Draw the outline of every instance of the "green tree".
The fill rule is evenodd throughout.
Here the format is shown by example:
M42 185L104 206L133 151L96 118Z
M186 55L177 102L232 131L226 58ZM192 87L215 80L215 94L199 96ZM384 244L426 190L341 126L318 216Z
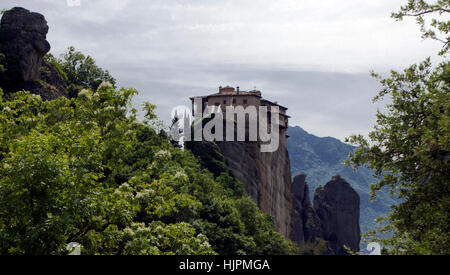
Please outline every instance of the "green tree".
M400 8L400 12L392 13L392 17L399 21L403 20L404 17L414 17L421 28L423 38L430 38L441 42L443 45L440 55L445 54L449 49L450 38L449 33L450 25L450 21L446 20L447 17L450 12L450 2L447 0L436 0L431 2L422 0L408 0L408 3ZM427 21L429 15L436 16Z
M103 138L94 120L83 124L78 118L84 117L87 109L77 109L76 114L71 106L72 102L64 98L53 101L43 101L40 97L24 92L12 94L11 100L0 99L0 126L1 130L0 141L0 157L1 163L0 176L0 251L4 254L64 254L66 242L79 241L89 229L97 229L111 220L124 221L132 217L128 206L120 201L120 197L114 195L114 188L101 184L102 165ZM99 217L108 217L104 222L98 221Z
M392 196L400 198L400 203L392 207L389 216L379 219L380 228L366 235L373 241L377 241L385 244L387 253L396 254L450 254L450 234L448 230L450 226L450 171L449 167L450 155L449 147L450 143L450 66L448 60L434 67L429 59L417 65L413 65L401 72L391 71L390 77L383 79L379 74L371 74L379 80L383 88L373 100L378 101L387 97L393 103L387 104L385 112L377 112L377 122L373 131L369 133L369 141L360 135L352 136L346 140L360 147L351 154L348 163L356 167L366 165L375 171L374 177L382 180L371 186L373 200L382 187L388 187ZM404 16L417 16L417 20L421 26L425 37L441 40L435 32L426 29L422 15L436 13L449 13L449 1L436 1L432 4L428 4L424 1L410 1L399 12L392 15L399 20ZM447 36L450 26L449 21L441 21L433 19L431 25ZM448 51L448 36L443 41L444 47L440 54L445 55ZM386 234L391 236L386 238L378 237Z
M138 92L133 89L115 90L110 83L103 83L94 91L87 89L82 90L77 97L46 101L25 91L10 94L7 100L0 92L0 254L67 254L66 245L70 242L80 242L84 254L287 254L295 252L295 247L275 231L271 219L260 211L254 202L243 194L242 184L225 171L217 176L204 168L189 150L183 150L171 144L168 135L151 127L157 118L154 113L155 106L149 103L144 104L145 122L136 119L137 110L131 107L131 98Z
M63 77L65 77L68 82L68 89L70 96L76 96L81 89L85 88L93 90L96 90L101 83L105 81L111 83L115 88L116 81L107 70L104 70L97 65L94 59L90 56L86 56L79 51L76 51L74 47L70 46L67 51L58 59L57 59L50 55L46 59L60 71L63 71Z

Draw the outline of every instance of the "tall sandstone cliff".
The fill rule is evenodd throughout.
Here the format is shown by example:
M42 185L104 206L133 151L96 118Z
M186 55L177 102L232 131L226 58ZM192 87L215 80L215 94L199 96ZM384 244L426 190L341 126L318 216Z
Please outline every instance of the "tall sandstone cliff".
M311 242L315 240L315 238L321 238L322 234L320 226L320 221L314 210L309 197L309 187L305 180L307 175L301 174L295 177L292 184L293 208L292 217L293 221L291 234L289 236L291 240L300 245L302 245L307 242Z
M261 153L261 144L258 142L221 142L191 141L185 143L185 147L193 152L194 155L198 156L205 167L207 168L217 177L223 172L230 172L235 178L243 183L245 189L245 193L251 197L262 211L270 215L273 219L276 230L288 239L292 228L291 220L292 218L292 201L291 186L290 167L288 153L285 146L280 146L279 150L273 153ZM286 144L282 140L281 144Z
M308 242L314 242L317 238L327 241L327 249L326 254L347 254L344 245L355 251L359 251L360 232L359 221L359 196L343 178L335 177L323 187L316 188L313 205L310 200L309 189L305 174L297 175L292 182L290 176L290 164L284 138L280 143L279 149L272 153L261 153L259 142L188 142L186 148L192 151L195 155L199 156L206 167L218 175L227 168L239 180L244 184L246 194L250 196L258 205L261 210L273 217L275 227L278 232L301 246ZM224 168L220 164L224 162L228 166Z
M246 193L256 202L262 211L272 216L276 230L284 236L289 238L292 228L292 203L290 165L289 156L286 147L286 138L280 138L280 145L278 150L272 153L262 153L259 142L217 142L218 146L225 157L228 167L239 180L244 183Z
M328 243L330 254L348 254L343 245L348 247L352 251L359 251L360 233L359 221L360 209L360 200L359 196L356 192L345 180L338 176L335 177L323 187L321 186L315 190L314 197L314 204L312 205L309 198L309 190L305 174L301 174L294 178L292 189L294 209L293 216L293 228L290 237L291 240L301 245L307 242L311 242L318 238L324 240Z
M347 254L344 245L354 251L359 251L360 233L359 220L360 200L359 196L353 188L340 176L335 177L323 187L317 188L314 195L314 210L320 220L321 238L326 240L335 254Z

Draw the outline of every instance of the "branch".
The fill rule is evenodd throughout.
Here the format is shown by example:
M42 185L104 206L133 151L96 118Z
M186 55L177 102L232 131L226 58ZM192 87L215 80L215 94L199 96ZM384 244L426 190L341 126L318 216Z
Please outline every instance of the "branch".
M449 9L441 8L437 8L433 9L427 10L417 13L413 14L403 13L399 13L403 16L415 17L424 15L429 13L438 12L438 11L442 13L443 12L450 13L450 11Z

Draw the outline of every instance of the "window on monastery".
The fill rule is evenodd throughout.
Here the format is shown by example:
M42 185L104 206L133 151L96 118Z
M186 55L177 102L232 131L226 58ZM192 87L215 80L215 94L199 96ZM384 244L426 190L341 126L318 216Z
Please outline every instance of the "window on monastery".
M243 102L244 105L248 103L247 99L244 99Z

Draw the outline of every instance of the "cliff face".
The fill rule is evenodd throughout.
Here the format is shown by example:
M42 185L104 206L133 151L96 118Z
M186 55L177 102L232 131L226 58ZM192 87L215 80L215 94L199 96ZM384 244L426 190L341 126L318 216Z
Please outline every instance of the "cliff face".
M290 137L287 142L291 163L291 172L293 177L301 173L306 173L310 192L310 198L313 199L315 189L329 181L333 176L338 174L342 176L360 196L360 222L361 232L367 232L376 228L375 218L387 215L390 210L390 205L394 205L398 203L395 199L390 196L388 190L383 189L379 192L375 201L370 201L370 186L373 181L373 171L365 167L361 167L356 171L349 167L342 164L356 147L351 146L331 137L318 137L310 134L300 127L296 126L288 128L287 132Z
M339 177L335 177L323 187L317 188L314 197L314 206L310 203L309 190L305 174L297 175L291 183L290 174L290 163L286 146L286 140L283 136L280 140L279 149L273 153L260 153L260 143L254 142L216 142L225 159L229 170L244 184L246 193L256 202L261 210L273 217L276 230L283 235L301 246L307 242L314 242L317 238L325 240L328 244L328 254L346 254L345 245L353 251L359 251L360 232L359 219L360 198L356 192L346 181Z
M5 75L2 76L0 86L8 92L14 92L23 89L39 95L45 99L55 99L61 96L66 96L65 88L66 84L55 68L43 60L44 55L50 50L50 43L45 39L49 28L43 15L29 11L23 8L16 7L5 12L2 17L0 25L0 42L1 50L5 55L7 62L7 69Z
M307 242L313 241L317 238L327 241L329 248L328 254L347 254L344 245L348 247L353 251L359 251L360 234L359 219L359 207L360 201L359 196L356 192L346 181L339 177L335 177L323 187L316 188L314 199L314 206L310 204L308 186L305 181L306 175L302 174L295 177L292 188L294 209L293 216L293 228L290 236L291 240L301 245Z
M291 232L292 214L292 200L291 187L290 164L288 153L286 147L285 138L281 138L279 149L272 153L261 153L260 143L254 142L217 142L222 154L225 156L228 167L239 180L244 183L246 193L256 202L261 210L273 217L276 230L284 236L288 238Z
M320 220L320 225L322 233L322 238L327 241L335 254L346 254L344 244L353 251L359 251L360 234L359 219L359 212L360 200L359 196L353 188L346 181L339 177L335 177L322 188L320 187L316 189L314 197L314 209Z
M327 249L322 253L331 254L347 254L344 244L353 251L359 251L360 232L359 221L359 207L360 201L359 196L347 182L339 177L335 177L323 187L316 188L313 205L309 198L310 193L305 174L296 176L292 183L289 176L290 166L286 148L282 145L275 153L260 153L260 143L254 142L186 142L186 148L191 150L195 155L200 156L204 165L217 176L222 172L229 171L240 181L244 184L246 194L254 200L262 211L272 216L274 221L275 229L284 236L301 246L308 242L313 243L317 238L327 241ZM226 162L227 167L222 166Z
M320 220L311 204L309 196L309 187L305 180L307 175L301 174L294 178L292 185L293 206L292 219L292 230L290 235L290 239L297 244L302 245L306 242L314 241L315 238L322 238L322 232L320 226Z

